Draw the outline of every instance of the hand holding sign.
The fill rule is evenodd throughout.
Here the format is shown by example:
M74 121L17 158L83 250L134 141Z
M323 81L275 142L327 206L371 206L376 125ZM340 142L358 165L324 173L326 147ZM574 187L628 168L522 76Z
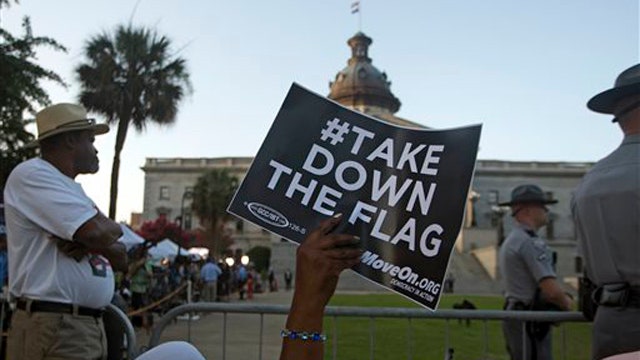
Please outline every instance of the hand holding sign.
M357 237L352 235L331 233L342 220L342 216L338 215L324 221L306 237L301 246L297 249L295 290L290 311L285 328L299 332L321 333L324 309L335 290L341 272L357 264L363 251L357 247L360 241ZM323 344L319 342L313 343L284 338L281 359L322 359ZM308 357L301 357L302 353L310 354Z
M481 126L477 125L446 130L412 129L395 126L351 110L294 84L288 94L262 146L228 209L232 213L298 244L302 244L310 229L315 229L324 218L339 213L345 214L336 231L359 236L362 241L363 256L353 270L364 277L401 294L431 309L436 309L441 293L441 286L453 247L459 234L478 148ZM305 248L298 256L305 256L307 251L320 251L320 248ZM329 257L326 266L335 266L334 259ZM338 257L336 250L321 249ZM311 282L308 286L325 286Z
M297 249L295 293L293 305L308 308L313 311L319 308L324 308L335 290L339 276L342 271L355 265L360 261L362 250L355 246L359 243L359 238L352 235L331 233L343 218L339 215L322 222L319 227L309 234L301 246Z

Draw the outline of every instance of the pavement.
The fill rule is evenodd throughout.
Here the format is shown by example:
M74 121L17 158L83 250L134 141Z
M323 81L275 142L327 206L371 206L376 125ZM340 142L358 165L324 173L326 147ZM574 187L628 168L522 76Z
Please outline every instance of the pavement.
M163 331L160 342L175 340L190 341L209 360L278 359L281 345L280 331L284 326L286 319L285 315L263 315L262 347L259 342L261 318L259 314L226 314L226 335L223 334L224 322L224 315L212 313L209 314L201 314L197 320L177 320ZM252 300L239 300L237 293L232 295L229 304L277 304L290 305L293 291L278 290L280 291L255 294ZM149 341L150 333L143 329L138 329L135 334L139 346L147 346ZM226 336L226 342L223 342L223 336Z
M262 335L260 331L261 327L261 316L257 314L227 314L226 319L226 334L224 334L224 315L216 313L200 314L199 319L190 321L186 320L178 320L166 327L162 334L160 342L175 340L189 341L200 350L203 355L209 360L249 360L278 359L280 352L281 344L280 331L284 326L286 319L286 315L263 315L262 322ZM455 285L456 293L475 294L498 293L497 283L491 280L475 259L455 259L461 255L456 253L450 267L457 275ZM252 300L239 300L237 293L233 294L229 302L231 304L265 304L290 305L293 292L284 290L255 294ZM150 335L145 329L139 329L136 333L138 346L147 346ZM262 346L259 341L262 336Z

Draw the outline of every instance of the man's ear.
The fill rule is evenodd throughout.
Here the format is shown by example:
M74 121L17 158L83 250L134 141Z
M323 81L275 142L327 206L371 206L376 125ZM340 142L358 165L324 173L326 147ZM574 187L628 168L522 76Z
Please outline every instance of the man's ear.
M71 150L75 149L78 143L78 141L79 137L77 132L68 132L61 135L63 136L62 143L63 145L66 149Z
M70 137L70 133L63 133L62 136L61 142L65 149L71 149L75 147L75 141L71 135Z

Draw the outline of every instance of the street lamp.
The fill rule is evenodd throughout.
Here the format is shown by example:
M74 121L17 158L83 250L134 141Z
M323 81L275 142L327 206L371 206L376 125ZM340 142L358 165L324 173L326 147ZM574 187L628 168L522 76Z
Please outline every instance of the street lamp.
M225 263L230 267L233 267L234 263L235 265L235 261L232 257L228 257L225 259Z
M249 262L249 256L245 255L243 255L240 260L242 264L246 266Z

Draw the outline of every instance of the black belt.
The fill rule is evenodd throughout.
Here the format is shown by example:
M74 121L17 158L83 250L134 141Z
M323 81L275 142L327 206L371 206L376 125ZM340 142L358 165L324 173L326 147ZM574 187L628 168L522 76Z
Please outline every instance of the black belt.
M31 300L30 303L30 307L28 306L29 300L21 299L17 301L17 309L33 312L43 312L62 313L75 314L83 316L89 316L97 318L102 317L104 310L100 309L96 309L70 304L60 303L47 301Z
M592 298L594 302L601 306L620 308L629 307L636 308L640 308L640 286L635 285L633 286L623 283L607 283L609 284L604 284L596 288L592 294Z

